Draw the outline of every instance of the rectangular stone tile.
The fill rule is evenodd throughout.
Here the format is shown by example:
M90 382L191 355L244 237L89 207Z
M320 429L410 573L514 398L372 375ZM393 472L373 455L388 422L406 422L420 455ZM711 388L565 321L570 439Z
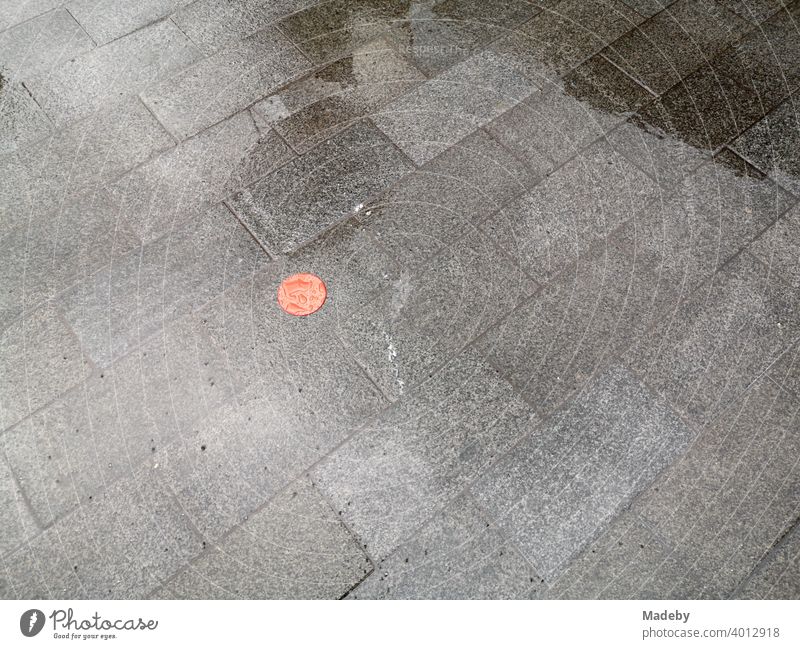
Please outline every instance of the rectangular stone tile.
M290 255L279 259L277 263L278 267L270 277L273 282L280 276L287 277L295 273L308 272L323 278L327 291L323 312L316 315L321 325L337 331L340 323L391 284L400 274L397 260L382 247L371 228L365 226L355 218L351 218L322 234Z
M509 56L516 68L539 80L541 84L557 80L643 21L643 17L619 0L602 0L589 3L578 0L563 0L554 5L545 7L543 11L497 42L492 44L492 48Z
M469 224L479 222L518 195L544 175L543 171L536 172L524 166L509 152L483 130L479 130L416 171L408 175L364 206L356 215L393 258L405 268L411 271L470 230Z
M725 9L714 0L679 0L614 42L604 51L604 55L656 95L662 94L730 44L738 40L751 26L748 22Z
M800 532L800 525L795 521L794 525L776 545L748 578L741 589L737 593L737 597L744 599L777 599L796 600L800 595Z
M402 54L430 77L437 75L461 61L480 52L486 45L513 32L539 11L538 3L523 2L519 0L499 0L489 4L476 0L460 0L456 1L438 0L426 8L411 6L407 13L409 21L391 22L387 35Z
M648 344L649 329L662 319L674 318L680 303L774 221L784 208L788 195L754 170L728 166L736 161L718 159L717 163L702 167L674 193L654 196L624 226L579 255L575 261L534 298L489 331L478 346L542 412L549 412L607 364L611 356L631 345ZM523 260L521 244L509 250ZM527 240L521 235L507 244Z
M504 57L489 49L478 53L435 78L416 88L379 111L372 118L378 127L417 164L423 164L533 93L538 92L538 88L532 80L521 75L507 65Z
M38 16L55 8L63 4L63 0L20 0L19 2L9 3L4 3L0 9L0 30L4 30L14 25Z
M762 115L766 113L800 86L800 43L797 38L796 24L800 13L800 4L794 2L783 8L748 34L731 48L719 56L714 62L715 69L726 76L736 80L758 96L764 108Z
M698 148L684 141L679 132L666 130L671 128L671 123L667 117L668 113L661 103L657 102L651 106L650 116L646 117L636 114L610 132L606 138L613 148L653 179L666 193L682 183L685 177L690 174L699 166L711 159L712 153L704 148Z
M177 10L172 19L191 40L206 54L210 54L222 48L233 44L256 32L266 28L282 18L316 3L316 0L272 0L268 2L261 0L196 0Z
M6 461L2 460L0 464L0 520L3 530L3 534L0 538L0 557L5 556L38 533L38 526L35 521L12 473ZM0 445L6 440L5 436L0 436Z
M610 364L615 354L647 336L648 330L676 304L679 289L660 274L661 250L648 250L648 238L636 221L632 222L605 242L582 256L530 300L518 307L504 320L492 327L476 344L479 351L512 382L540 413L549 413L584 387L592 378Z
M0 78L0 113L2 117L0 121L0 155L11 153L28 143L46 136L51 131L51 123L47 117L25 88L20 84L11 83L4 79Z
M780 219L758 238L749 248L750 252L767 264L774 275L796 289L800 287L800 209L796 208Z
M800 398L800 343L796 343L783 354L770 368L767 375L778 385L798 398Z
M213 546L195 562L169 582L154 596L175 599L336 599L343 596L373 568L367 557L327 503L308 479L302 479L277 496L219 543Z
M148 86L183 69L198 58L199 53L186 36L170 21L162 21L146 27L68 61L55 69L25 78L26 86L52 120L61 125L92 113L108 103L136 93Z
M77 507L88 505L103 494L109 485L134 473L138 467L177 437L190 434L192 425L232 397L233 392L223 355L212 346L201 328L190 321L173 325L109 368L95 373L80 385L7 432L0 440L7 458L39 521L47 526Z
M0 333L0 430L5 430L76 384L89 373L88 361L84 358L75 335L52 306L44 305L32 313L13 322Z
M0 592L4 596L25 599L46 598L141 599L202 550L201 540L193 530L185 513L180 510L172 495L162 489L143 471L132 479L116 485L110 489L106 496L80 508L48 529L44 533L6 559L4 577L0 582Z
M386 286L390 281L374 270L382 267L385 273L394 273L391 262L351 223L334 230L311 246L280 262L271 264L246 281L222 294L198 314L214 342L225 351L238 393L244 401L261 399L266 413L272 410L282 427L308 428L301 434L339 439L384 405L385 401L354 360L353 355L338 339L342 319L352 307ZM321 272L330 284L329 299L320 311L306 318L289 317L272 298L265 300L263 295L275 296L284 277L302 268Z
M391 286L341 325L343 341L387 397L393 400L400 398L409 388L423 381L506 313L512 310L535 290L535 285L507 258L488 241L473 231L422 266L412 271L404 269Z
M347 216L356 213L373 196L413 169L412 165L380 131L367 121L362 121L251 185L233 197L231 207L266 249L277 252L289 252Z
M378 37L395 21L405 18L406 8L402 3L396 3L389 0L368 1L336 0L322 4L317 4L287 17L278 23L282 32L299 45L302 50L317 64L327 61L337 59L349 53L351 47L359 47Z
M657 533L681 551L688 560L689 567L703 578L700 584L678 580L672 594L678 597L728 598L760 559L791 526L797 515L798 472L798 441L795 433L800 415L800 404L768 379L760 379L713 423L705 427L684 456L664 473L636 504L636 509Z
M701 578L690 570L684 557L661 539L635 516L625 511L591 544L580 555L555 582L550 588L537 587L531 594L535 598L562 599L666 599L672 591L677 580L685 580L688 575L695 575L696 583L701 584Z
M354 589L348 598L357 599L512 599L522 597L539 578L515 547L507 542L482 514L470 497L460 496L435 515L388 557L379 563L368 577Z
M148 88L142 92L142 98L164 125L177 137L182 140L238 112L310 68L310 64L281 32L274 28L267 28L206 58L184 71Z
M661 11L666 7L676 1L674 0L621 0L627 5L633 9L642 16L649 17Z
M562 411L533 431L470 489L492 519L498 521L501 531L514 541L542 577L551 583L561 575L570 559L586 546L621 509L685 448L694 435L663 402L651 395L627 370L614 366L594 380L587 390Z
M316 64L340 58L383 34L392 41L403 56L428 75L434 75L475 53L483 45L505 34L510 29L537 13L539 9L532 4L519 0L501 0L489 6L479 0L436 0L423 8L385 0L358 0L339 0L314 6L286 18L279 23L281 30L300 46Z
M219 205L174 228L162 238L141 247L71 288L59 297L58 303L80 338L82 346L98 365L105 366L133 349L167 322L203 306L227 287L235 284L249 276L269 259L224 206Z
M787 3L782 0L718 0L719 3L739 16L755 24L759 24L770 17L784 7Z
M5 288L0 295L0 331L24 312L28 312L78 281L137 247L139 240L125 221L120 219L116 205L104 190L66 203L59 209L49 214L31 214L29 220L9 230L0 239L0 256L3 260L0 270L0 284Z
M120 3L115 0L72 0L65 6L99 46L116 39L167 16L191 0L137 0L136 2Z
M552 82L544 91L525 100L487 125L487 130L502 143L526 161L534 161L544 155L551 161L552 167L557 167L612 129L634 111L652 99L652 96L603 58L596 56L577 68L562 81Z
M702 67L666 92L656 101L644 107L641 111L640 118L648 127L697 149L715 151L760 119L769 108L764 99L748 82L741 69L730 69L725 60L718 57Z
M274 131L260 132L246 110L182 143L174 148L140 166L111 186L110 191L119 205L119 212L144 242L150 242L166 233L193 213L204 211L229 196L235 191L271 172L294 157L292 151Z
M273 128L298 152L305 152L336 132L343 130L362 117L366 117L425 79L423 74L404 60L384 41L379 40L369 44L349 55L289 85L255 105L252 111L262 123Z
M281 311L274 298L278 285L300 258L270 266L213 301L196 316L216 347L222 350L226 363L226 380L232 381L237 401L210 413L206 419L194 425L195 434L183 436L167 448L159 450L153 458L162 481L172 489L204 538L213 540L254 512L267 498L280 491L359 428L366 418L385 407L385 401L335 335L340 310L348 304L347 290L370 284L375 275L349 277L363 268L369 268L370 260L353 261L362 243L344 236L327 250L307 251L307 261L314 271L335 264L337 250L350 260L331 279L333 302L308 318L292 318Z
M799 97L796 95L788 99L745 132L732 143L731 148L769 175L776 181L797 195L800 195L800 130L800 120L798 119L796 102Z
M677 307L671 318L660 323L652 332L649 340L633 347L626 355L626 363L642 377L648 385L666 397L675 408L690 420L702 424L709 421L737 396L784 352L800 332L796 301L797 297L789 288L771 278L769 269L749 255L740 254L725 266L711 281Z
M368 422L360 431L314 469L312 477L372 557L381 561L390 554L422 524L482 473L492 460L510 448L536 421L532 411L515 393L513 389L471 351L465 351L423 385L409 392L403 400Z
M172 147L175 142L142 104L136 98L129 98L102 110L87 118L54 133L49 137L21 150L8 164L8 172L20 186L11 190L4 201L9 210L14 210L17 223L23 224L43 218L84 194L100 191L107 184L156 153Z
M791 205L795 199L742 160L728 151L724 151L712 161L700 167L674 187L666 186L662 194L649 202L633 222L620 233L635 253L638 261L659 277L661 284L671 290L675 298L687 296L755 239ZM671 306L677 307L678 299Z
M593 146L552 174L526 194L500 210L480 226L487 236L516 259L533 278L543 282L577 259L591 246L604 239L621 224L643 213L644 203L658 194L658 188L654 182L604 142Z
M61 8L47 13L0 33L0 51L4 52L0 70L7 80L20 80L38 72L45 72L54 68L70 59L94 48L95 44L66 9Z

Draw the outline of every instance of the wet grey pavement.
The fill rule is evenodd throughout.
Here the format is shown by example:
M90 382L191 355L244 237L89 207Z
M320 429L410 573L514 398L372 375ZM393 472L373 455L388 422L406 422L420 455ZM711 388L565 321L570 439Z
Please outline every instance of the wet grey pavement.
M777 0L234 0L11 0L0 8L0 597L14 598L797 598L800 590L800 3ZM275 301L280 280L295 272L316 272L328 285L328 302L311 317L291 318Z

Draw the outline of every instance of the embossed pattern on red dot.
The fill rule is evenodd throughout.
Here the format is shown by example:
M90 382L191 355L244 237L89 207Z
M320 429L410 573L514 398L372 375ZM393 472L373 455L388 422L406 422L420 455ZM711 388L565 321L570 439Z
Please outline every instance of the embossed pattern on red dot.
M278 289L278 302L280 306L286 313L296 316L304 316L312 314L321 308L327 298L327 290L325 284L318 276L308 273L301 273L285 278Z

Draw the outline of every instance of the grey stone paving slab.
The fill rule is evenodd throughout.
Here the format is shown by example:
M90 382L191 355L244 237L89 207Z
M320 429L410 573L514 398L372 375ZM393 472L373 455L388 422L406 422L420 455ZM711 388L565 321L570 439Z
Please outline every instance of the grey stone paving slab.
M195 0L178 10L171 18L204 53L208 54L243 39L293 13L312 5L316 4L316 0Z
M718 0L718 2L741 17L755 24L759 24L766 20L788 4L783 0Z
M124 218L146 243L163 235L192 214L206 209L229 196L235 191L265 175L294 157L292 151L274 131L259 131L249 114L245 111L179 144L174 148L140 166L111 186L110 190L119 204L119 209Z
M770 277L769 269L749 255L740 254L725 266L712 280L676 308L671 317L658 325L651 333L650 341L634 346L626 355L626 362L654 389L665 396L675 408L688 419L700 424L710 421L783 353L800 332L795 292Z
M15 320L0 333L0 417L0 430L5 430L76 384L89 373L88 362L83 356L74 334L52 306L44 305L32 313Z
M735 42L751 28L750 23L725 9L714 0L679 0L614 42L604 51L604 55L658 96L677 83L730 44Z
M361 0L354 2L347 0L338 0L317 5L286 18L279 23L281 29L304 50L315 63L337 59L381 35L391 39L401 54L428 75L434 75L475 53L480 47L504 34L539 11L534 4L518 0L500 0L489 5L479 0L436 0L423 6L387 0Z
M0 10L0 30L4 30L12 26L40 15L53 9L63 4L63 0L20 0L19 2L9 3L4 3Z
M67 203L51 214L31 216L29 220L6 232L0 239L0 256L3 260L0 270L0 283L3 287L0 297L0 330L25 311L29 312L46 300L138 246L139 240L125 221L119 219L116 205L104 191Z
M338 332L339 328L349 315L361 308L400 275L397 260L379 244L372 228L366 227L355 218L351 218L321 235L292 254L278 260L278 268L272 276L277 278L277 273L286 276L302 272L311 272L324 279L327 290L325 309L318 317Z
M487 49L473 56L393 102L373 116L373 120L416 164L423 164L538 90L537 85L530 79L520 75L506 64L506 57Z
M5 560L5 574L0 582L0 592L5 597L24 599L44 598L141 599L202 550L201 540L172 496L151 479L145 470L131 479L114 485L105 496L77 510L48 529L40 536Z
M586 150L547 178L528 193L502 209L482 224L481 229L521 264L524 269L538 281L545 281L578 258L592 245L603 240L622 223L642 213L644 203L658 194L658 189L654 182L605 143L599 143Z
M4 155L15 151L26 143L44 137L51 129L50 121L32 97L22 85L3 81L0 85L0 155Z
M201 311L199 316L215 342L225 351L238 391L244 399L263 398L266 405L279 406L275 416L283 416L282 427L310 428L305 434L323 434L313 430L310 424L328 429L323 433L338 438L384 405L385 401L355 362L351 353L339 341L337 336L343 316L360 300L368 300L372 293L385 287L390 281L374 270L380 268L391 271L392 262L350 223L341 226L313 245L278 263L271 264L245 282L227 291ZM283 278L300 270L321 271L336 290L320 311L306 318L290 317L280 309L274 297ZM329 405L334 396L338 407L331 409Z
M759 560L791 526L797 517L798 457L797 423L800 416L800 403L770 381L762 377L716 421L703 429L685 455L665 472L636 505L636 509L655 531L686 556L690 567L703 572L705 582L699 585L691 579L677 579L672 591L665 591L665 595L724 598L732 596L740 582L749 574Z
M649 17L661 11L666 7L676 1L674 0L621 0L627 5L643 16Z
M751 162L796 195L800 194L800 120L798 115L797 94L787 100L744 133L732 143L731 148Z
M750 248L751 252L767 264L773 273L795 288L800 288L800 209L795 208L783 218L779 220L756 240Z
M781 387L785 390L793 394L795 397L800 398L800 344L796 344L786 351L773 365L768 372L768 376Z
M587 390L562 411L530 433L470 489L492 519L498 522L501 530L514 541L542 577L552 583L562 573L570 559L593 539L618 512L666 466L679 455L695 435L661 400L656 398L627 371L615 365L596 378Z
M2 205L12 216L11 226L50 217L50 213L88 193L102 191L103 187L151 156L172 146L174 141L149 112L136 98L129 98L105 108L91 116L58 131L28 147L21 147L16 156L10 156L3 161L5 176L9 181L7 193L2 196Z
M276 253L289 252L346 217L359 211L368 200L414 168L407 158L369 121L361 121L253 184L234 196L230 203L231 207L266 249Z
M65 6L99 46L116 39L167 16L184 5L188 4L191 0L142 0L120 3L115 0L71 0Z
M431 77L440 73L462 60L478 52L488 43L512 33L525 21L539 12L538 3L522 2L518 0L499 0L489 5L478 0L460 0L456 2L438 0L426 7L410 5L407 14L410 20L391 24L388 34L402 54Z
M426 379L440 366L446 363L466 345L535 291L536 285L484 237L474 231L415 270L404 270L388 289L342 324L341 334L345 343L387 397L393 400L399 399L408 389Z
M349 53L352 47L359 47L381 35L391 23L405 18L405 5L388 0L368 1L334 0L336 1L315 5L281 20L278 24L282 32L288 35L316 64L337 59Z
M656 125L661 124L670 129L669 120L645 118L637 114L616 128L607 135L607 140L617 151L650 176L667 192L682 182L685 177L702 164L711 159L711 153L686 143L676 134ZM659 102L652 106L652 113L662 118L668 114Z
M123 477L130 477L137 468L177 437L190 434L192 425L232 397L233 390L221 352L212 346L201 328L190 321L173 325L109 368L95 373L77 387L4 434L0 443L39 521L47 526L77 507L88 505L103 494L107 487Z
M659 278L661 289L671 291L675 300L671 309L677 308L678 298L686 297L770 226L793 202L793 198L739 158L725 151L711 162L700 167L678 184L651 200L629 225L620 234L636 257L638 262Z
M177 226L161 238L137 249L77 284L59 297L58 304L77 333L83 347L97 365L105 366L136 347L170 320L200 308L224 290L252 274L269 259L225 207L218 205Z
M726 60L733 57L727 54L705 65L663 94L658 100L644 107L641 112L641 119L650 127L697 149L714 151L759 120L769 108L764 97L757 92L743 75L740 65L730 66Z
M186 70L150 87L142 92L142 98L164 125L180 139L185 139L243 109L310 68L310 64L287 38L277 29L270 27L254 34L202 60Z
M545 7L543 11L502 39L492 45L493 49L507 54L516 68L539 80L541 84L555 80L570 71L644 20L645 19L619 0L603 0L589 3L578 0L563 0L555 5Z
M309 480L301 479L273 499L185 570L180 573L154 596L184 599L318 599L336 599L342 597L372 569L372 565L354 539Z
M382 560L391 553L422 524L482 473L491 462L507 450L535 423L536 417L509 385L472 351L465 351L423 385L407 394L405 399L368 422L365 427L316 467L311 475L373 559Z
M515 547L507 542L485 518L470 497L460 496L435 515L388 557L377 565L374 570L348 597L355 599L515 599L526 595L533 581L538 583L540 579Z
M508 148L527 161L534 161L544 155L557 167L612 129L634 111L652 99L651 95L603 58L597 55L579 67L561 81L551 83L543 93L533 95L487 125L487 130Z
M425 79L424 75L404 59L383 40L368 44L349 55L289 85L255 105L252 112L265 124L275 129L298 152L306 151L337 132L343 130L360 118L368 116Z
M648 329L673 308L680 294L674 283L662 274L660 264L683 261L671 258L672 250L660 250L655 242L650 250L648 235L637 222L629 224L602 244L587 252L530 300L513 311L506 319L492 327L476 345L480 352L511 381L540 413L550 413L561 403L585 387L592 377L610 364L614 355L639 340L646 339ZM664 224L659 222L653 228L659 235Z
M795 2L783 8L748 34L730 49L718 56L714 63L717 73L736 79L759 97L764 107L762 115L778 104L800 86L800 42L797 37L797 21L800 16L800 5ZM735 103L732 99L729 110L735 110Z
M94 48L95 44L66 9L60 8L20 24L4 32L0 32L0 50L3 54L0 70L6 79L16 80L25 79L30 75L52 69L72 58Z
M479 222L537 181L544 172L540 170L538 174L525 167L510 153L484 131L479 130L425 165L402 179L364 207L357 215L391 256L407 269L414 269L467 232L470 224Z
M800 595L800 528L796 521L793 528L787 533L747 580L741 590L737 593L737 597L745 599L777 599L796 600Z
M6 461L2 460L0 464L0 506L0 522L3 528L3 534L0 538L0 557L5 556L38 533L38 527L33 517L13 475ZM5 437L0 437L0 444L4 442Z
M132 95L163 78L173 75L196 60L201 54L172 21L162 21L146 27L68 61L55 69L25 78L26 86L53 121L61 125L92 113L125 95Z
M677 553L634 515L623 511L596 541L589 545L550 588L540 585L531 593L531 597L553 599L664 599L677 579L686 579L688 575L696 576L696 583L702 583L702 578L690 570L683 556Z

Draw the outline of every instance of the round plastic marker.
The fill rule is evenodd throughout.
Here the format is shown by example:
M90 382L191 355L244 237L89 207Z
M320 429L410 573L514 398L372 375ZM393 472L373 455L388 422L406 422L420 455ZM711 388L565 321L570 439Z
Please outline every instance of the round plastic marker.
M318 276L308 273L301 273L285 278L278 289L278 302L280 306L286 313L296 316L304 316L312 314L321 308L326 300L327 292L325 284Z

